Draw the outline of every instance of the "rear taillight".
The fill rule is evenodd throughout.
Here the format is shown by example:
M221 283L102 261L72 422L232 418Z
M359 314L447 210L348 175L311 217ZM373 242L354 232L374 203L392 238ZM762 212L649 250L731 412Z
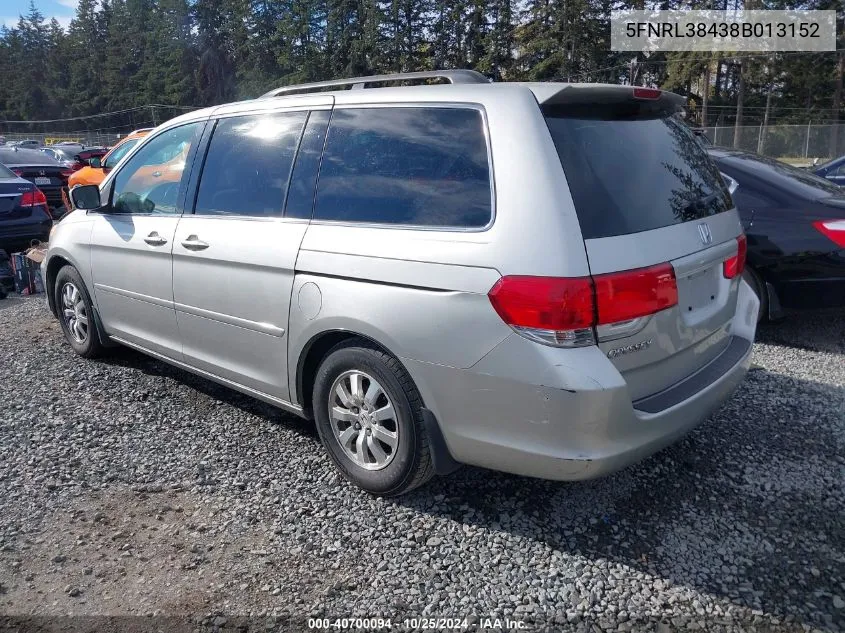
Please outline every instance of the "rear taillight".
M647 88L639 87L635 87L633 90L633 97L637 99L652 100L656 100L660 98L662 93L660 89Z
M598 325L603 325L621 322L649 315L678 304L678 292L674 270L671 264L665 263L650 267L595 276L596 295L598 318Z
M561 331L592 327L595 321L593 281L588 277L576 278L564 278L517 276L507 276L500 279L488 293L491 303L503 320L510 326L555 331Z
M724 261L723 266L723 273L725 278L732 279L741 275L745 267L747 248L747 239L744 234L737 237L737 254Z
M24 174L23 170L19 169L12 169L13 173L20 177Z
M655 313L677 304L677 287L673 267L667 263L646 268L589 277L567 278L508 276L501 278L488 293L492 305L502 319L522 335L545 344L563 347L577 347L596 343L594 327L635 319Z
M23 193L20 200L20 206L25 207L30 207L40 205L47 206L47 200L45 194L40 190L36 188L36 189Z
M838 219L840 220L818 221L814 222L813 225L816 229L841 248L845 248L845 219Z
M74 171L79 168L72 167L71 168L62 170L61 169L60 174L63 178L67 178L74 173Z

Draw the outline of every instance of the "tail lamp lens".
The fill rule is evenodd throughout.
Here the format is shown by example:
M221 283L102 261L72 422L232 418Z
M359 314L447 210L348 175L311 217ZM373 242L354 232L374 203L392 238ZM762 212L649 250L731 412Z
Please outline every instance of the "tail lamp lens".
M518 327L551 330L566 330L590 327L595 323L592 280L588 277L576 278L563 278L520 276L507 276L500 279L487 294L494 308L503 320L509 325Z
M671 264L666 263L650 267L590 277L564 278L521 276L505 276L496 283L488 294L491 303L503 321L527 337L548 344L562 346L580 346L595 343L595 335L592 329L596 326L615 323L649 315L676 305L678 300L676 279Z
M840 220L818 221L813 223L813 225L816 229L841 248L845 248L845 219L838 219Z
M40 190L36 188L36 189L25 192L21 197L19 205L23 207L30 207L38 205L47 205L47 200L45 194Z
M674 270L671 264L665 263L645 268L595 276L596 296L598 311L598 325L603 325L621 322L649 315L678 304L678 292Z
M744 234L737 237L737 254L726 260L723 264L723 273L725 278L732 279L741 275L745 266L747 250L747 239Z

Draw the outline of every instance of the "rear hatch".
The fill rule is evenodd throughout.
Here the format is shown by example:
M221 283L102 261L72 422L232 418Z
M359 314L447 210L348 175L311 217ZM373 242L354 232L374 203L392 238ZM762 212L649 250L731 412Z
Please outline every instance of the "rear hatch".
M0 151L0 160L16 174L36 185L45 195L50 208L62 206L62 188L66 186L70 170L51 157L40 151L23 149L15 151L6 150Z
M739 276L725 270L736 262L743 231L729 194L718 171L690 129L675 114L682 98L662 91L616 86L597 87L572 85L551 94L537 95L563 167L586 246L591 273L595 280L598 309L597 343L621 372L635 401L662 391L709 365L729 347L731 321L735 313ZM629 319L629 308L651 314Z

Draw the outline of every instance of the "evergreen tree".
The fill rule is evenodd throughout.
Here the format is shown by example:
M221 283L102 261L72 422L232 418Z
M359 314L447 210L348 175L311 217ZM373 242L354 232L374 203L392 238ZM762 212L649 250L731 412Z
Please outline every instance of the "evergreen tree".
M845 13L840 0L744 0L744 5L773 9L836 9L839 53L782 54L757 56L720 53L619 53L610 51L610 11L619 8L726 8L728 0L602 0L79 0L76 13L65 33L55 21L47 22L33 3L13 28L0 27L0 120L60 119L161 104L201 106L257 96L274 87L298 82L390 72L472 67L498 80L600 81L660 86L689 96L695 120L705 124L768 123L845 121L845 53ZM154 109L138 115L138 121L149 122ZM842 143L832 134L831 147Z

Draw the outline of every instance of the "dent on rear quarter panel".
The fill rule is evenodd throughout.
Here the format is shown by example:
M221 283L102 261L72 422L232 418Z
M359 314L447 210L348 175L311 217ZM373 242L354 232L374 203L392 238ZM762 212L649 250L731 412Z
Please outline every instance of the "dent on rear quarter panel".
M304 346L315 336L325 331L338 330L355 332L373 339L397 356L433 363L463 368L471 366L511 333L493 310L485 293L456 289L429 289L400 285L375 278L361 279L328 277L317 274L299 273L294 281L289 328L289 365L295 367ZM299 305L300 288L309 283L318 287L322 298L319 312L312 318L308 318L313 312L313 305ZM497 276L495 272L479 270L478 275L491 279ZM401 263L385 264L390 266L393 280Z

